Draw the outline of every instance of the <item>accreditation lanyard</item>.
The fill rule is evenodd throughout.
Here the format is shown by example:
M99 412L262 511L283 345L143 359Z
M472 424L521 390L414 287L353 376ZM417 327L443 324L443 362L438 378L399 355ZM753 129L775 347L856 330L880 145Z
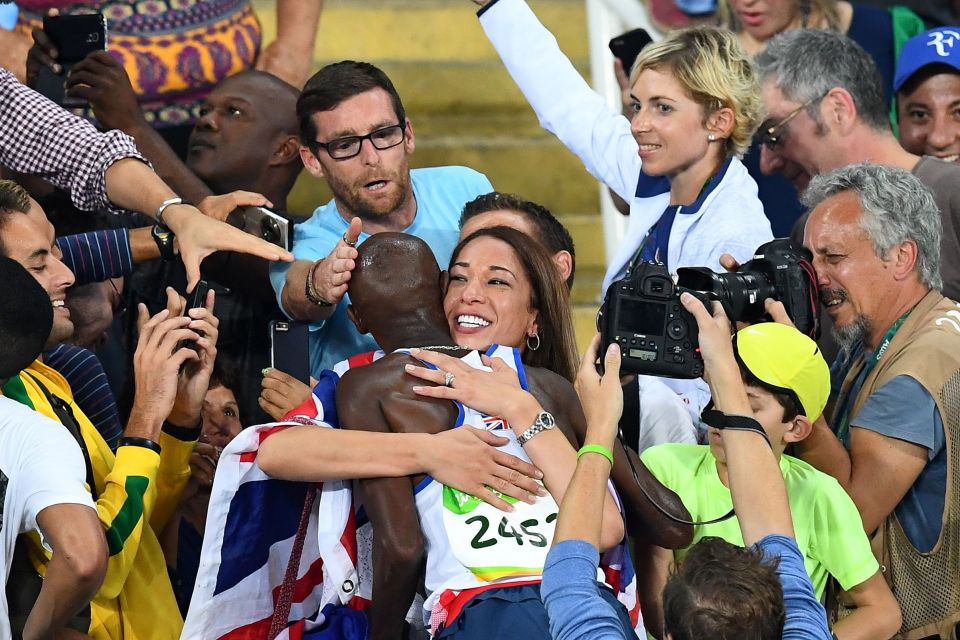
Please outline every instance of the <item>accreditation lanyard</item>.
M858 375L863 379L860 388L885 353L896 333L912 311L912 309L904 314L887 330L879 346L869 360L865 363L864 368ZM853 402L853 384L851 384L840 405L835 433L844 445L848 446L850 412Z

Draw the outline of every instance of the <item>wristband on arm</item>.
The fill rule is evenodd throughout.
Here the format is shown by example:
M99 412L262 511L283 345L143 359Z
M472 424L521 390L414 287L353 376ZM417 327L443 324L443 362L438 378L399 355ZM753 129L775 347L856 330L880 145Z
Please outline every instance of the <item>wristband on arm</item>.
M587 444L580 448L577 454L578 459L587 453L595 453L603 456L610 462L611 468L614 464L613 454L610 449L598 444Z

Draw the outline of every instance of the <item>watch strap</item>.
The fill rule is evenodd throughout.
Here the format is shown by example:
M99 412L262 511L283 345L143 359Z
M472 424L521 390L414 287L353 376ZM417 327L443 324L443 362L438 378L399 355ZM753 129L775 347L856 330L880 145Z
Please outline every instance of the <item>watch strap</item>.
M535 419L533 424L521 434L517 438L517 443L521 446L523 446L536 435L545 430L552 429L555 423L552 415L545 411L541 411Z
M151 236L158 248L162 260L166 262L175 260L174 241L175 234L166 227L158 223L154 225L151 231Z

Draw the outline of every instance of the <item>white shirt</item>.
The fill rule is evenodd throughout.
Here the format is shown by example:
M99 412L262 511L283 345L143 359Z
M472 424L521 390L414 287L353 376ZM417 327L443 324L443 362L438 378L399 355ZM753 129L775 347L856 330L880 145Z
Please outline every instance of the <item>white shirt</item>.
M78 444L64 426L11 399L0 396L0 503L2 510L0 529L3 545L0 567L6 585L17 535L37 528L37 516L44 508L57 504L79 504L94 508L92 498L85 485L85 466ZM0 638L11 638L5 590L0 595Z

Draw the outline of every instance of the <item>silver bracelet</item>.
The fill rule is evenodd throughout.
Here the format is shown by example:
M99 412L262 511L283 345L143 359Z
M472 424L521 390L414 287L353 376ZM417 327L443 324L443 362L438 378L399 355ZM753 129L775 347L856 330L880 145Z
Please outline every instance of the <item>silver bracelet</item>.
M178 197L173 197L163 201L157 210L155 217L157 223L162 226L167 227L163 220L163 212L170 206L183 204L182 198Z

